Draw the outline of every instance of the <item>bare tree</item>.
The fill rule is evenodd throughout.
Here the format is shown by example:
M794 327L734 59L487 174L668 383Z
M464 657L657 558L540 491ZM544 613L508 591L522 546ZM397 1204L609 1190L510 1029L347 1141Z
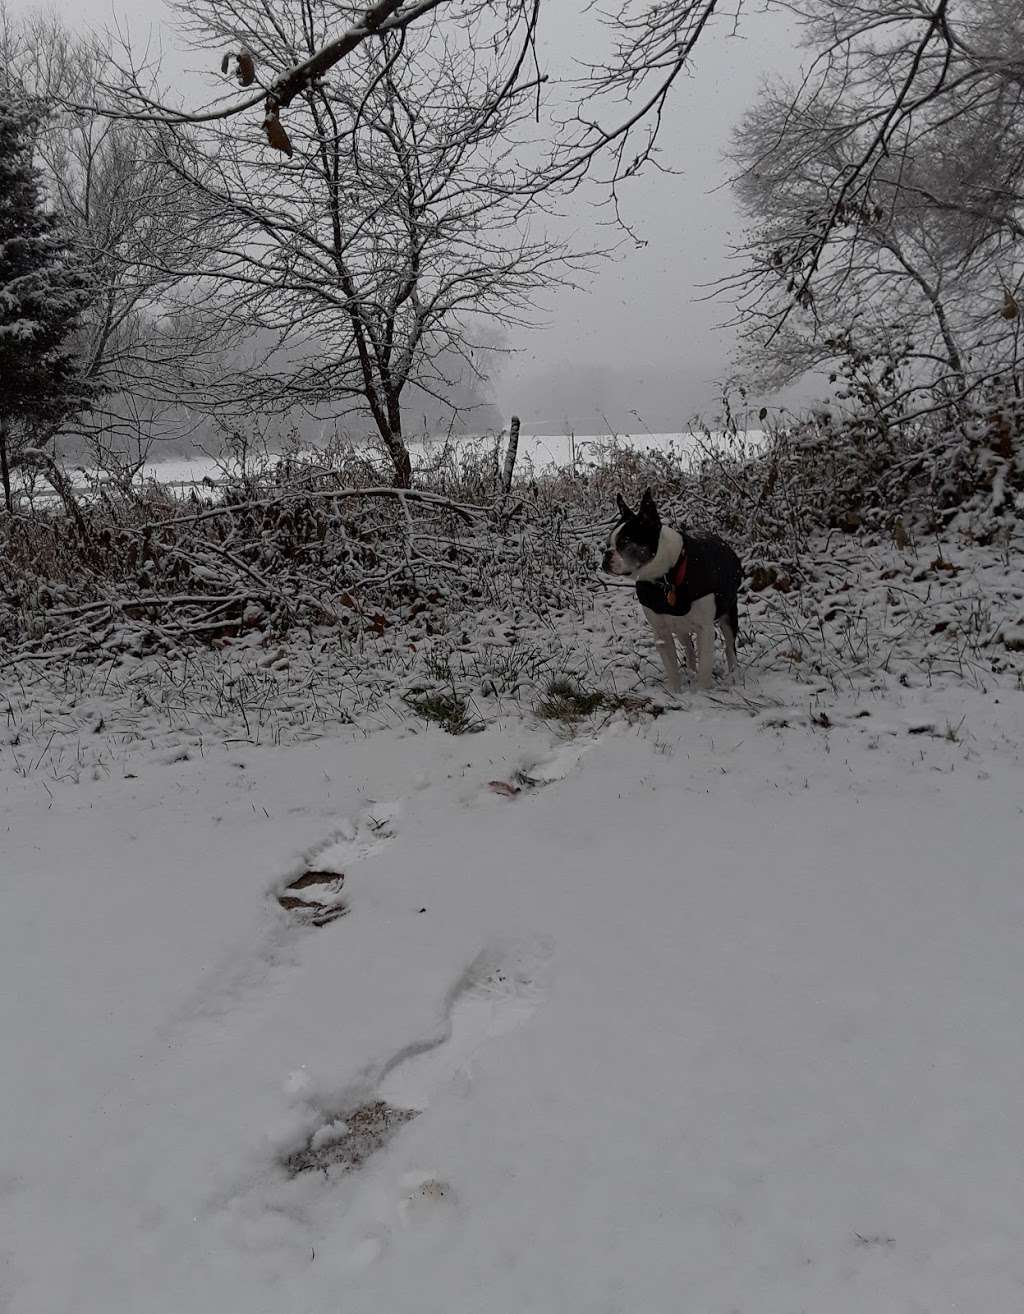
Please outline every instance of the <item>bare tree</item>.
M272 146L291 133L291 107L333 71L335 81L347 82L355 57L392 39L428 27L443 32L451 45L471 45L475 64L491 63L487 102L479 106L484 118L525 88L548 82L551 75L540 68L538 42L542 16L553 7L550 0L502 0L381 0L367 6L332 0L323 23L316 24L316 41L294 46L289 63L264 65L245 39L246 20L235 23L227 10L199 36L198 45L210 47L213 35L222 36L228 47L222 67L233 72L246 94L221 97L198 109L177 108L143 91L131 76L127 99L124 84L110 83L107 113L161 124L198 124L252 119L263 112L262 129ZM535 194L575 186L591 175L598 160L609 163L603 182L614 184L637 173L654 156L665 102L718 8L718 0L625 0L609 13L584 2L573 17L583 46L606 40L608 55L588 65L575 61L555 79L564 91L558 103L574 107L566 114L553 108L543 146L531 150L532 169L519 182ZM482 45L477 38L485 28L488 36Z
M102 402L65 420L52 438L85 439L91 460L102 465L112 448L124 455L132 447L140 458L147 438L183 427L178 406L190 383L198 386L221 343L200 312L195 277L203 261L198 257L211 233L212 217L200 209L198 194L163 166L151 128L67 108L70 102L89 103L113 70L110 55L98 40L74 35L55 16L35 16L18 22L0 8L0 78L11 94L38 107L34 155L46 192L92 276L94 297L76 335L82 375Z
M497 328L529 321L537 297L585 266L586 256L547 236L518 193L514 137L527 129L532 104L525 84L516 96L501 92L513 72L496 73L478 52L502 35L481 8L477 25L456 44L443 27L426 20L413 31L390 33L350 56L345 82L319 81L299 89L287 120L267 142L262 128L245 120L208 122L199 132L161 125L164 161L216 219L220 240L207 271L221 282L218 303L225 327L240 333L272 330L278 350L244 377L225 381L226 392L249 409L293 406L361 412L370 419L390 458L398 484L407 486L412 475L403 418L403 399L412 387L445 401L454 390L447 363L456 360L477 374ZM273 80L320 49L337 11L331 0L286 0L269 14L259 0L238 0L229 13L211 0L187 0L179 8L194 41L230 40Z
M546 198L594 178L605 184L618 211L618 184L656 161L664 109L673 86L716 21L742 28L740 12L721 13L717 0L621 0L611 12L581 1L574 18L582 49L607 51L559 77L540 67L537 38L551 5L538 0L506 0L500 7L480 0L381 0L367 9L335 0L318 14L313 40L292 41L287 20L278 25L290 46L287 59L266 61L247 41L246 23L226 11L194 34L200 46L223 40L224 65L245 89L196 111L170 108L135 87L115 112L165 124L229 123L239 136L261 108L262 131L271 146L286 149L298 103L328 81L358 87L358 59L425 28L472 52L475 69L489 65L483 116L536 87L538 129L515 139L517 195ZM858 214L871 214L879 186L915 190L934 216L943 210L967 241L977 244L1020 239L1022 50L1024 17L1016 0L795 0L784 7L801 22L814 60L798 97L809 110L823 111L842 101L841 121L833 118L833 142L842 144L842 165L824 205L791 249L786 303L774 332L788 334L787 317L818 294L819 272L834 234ZM989 128L976 136L978 167L967 180L956 163L964 145L959 130L964 122ZM1000 185L993 189L988 162L996 156ZM926 158L932 163L911 177L911 165ZM490 25L490 38L480 43L474 35ZM549 94L541 120L541 82ZM912 266L927 282L927 268Z
M825 170L817 186L823 200L787 255L787 280L792 282L790 305L806 304L807 294L817 295L818 272L833 234L898 203L904 214L926 215L948 245L955 229L965 248L999 250L1021 239L1020 209L1024 196L1024 136L1021 129L1024 88L1024 12L1011 0L939 0L934 7L921 1L878 0L866 6L854 0L799 0L795 6L811 61L801 87L774 93L777 147L770 128L758 144L749 122L741 137L740 158L745 172L753 179L762 171L757 152L762 151L769 173L782 154L799 155L801 138L810 142Z
M1016 0L793 0L779 6L803 22L817 57L808 85L821 86L835 73L853 88L862 78L873 83L873 99L862 107L861 123L868 128L830 216L816 236L810 263L813 268L842 205L868 187L876 167L891 157L894 140L921 109L965 92L983 98L1002 85L1021 86L1021 8ZM575 186L599 171L614 196L619 182L636 174L655 158L667 99L707 32L720 20L742 31L742 9L722 9L718 0L622 0L610 11L582 0L572 17L583 48L591 48L603 28L607 53L556 77L573 109L569 114L554 115L548 148L536 154L530 186L536 192ZM245 93L194 110L171 106L137 89L108 112L164 123L230 121L263 111L263 128L272 144L282 141L283 119L299 95L331 74L343 81L354 53L429 22L443 27L454 43L484 17L498 29L489 53L494 67L513 71L492 81L494 100L519 93L525 69L535 68L541 78L537 41L542 19L554 5L537 0L378 0L367 7L335 0L317 45L298 48L287 66L262 70L228 17L219 25L231 43L223 65L234 69ZM992 198L983 199L977 217L990 220Z
M992 26L1003 0L975 0L959 9L977 39L989 33L990 45L964 49L947 11L943 17L941 53L915 45L914 8L894 18L880 7L872 29L866 12L840 0L817 0L806 16L812 69L800 87L777 85L766 90L735 136L738 196L754 224L740 250L741 272L725 284L738 301L737 324L755 352L746 363L769 386L785 383L810 368L841 361L900 363L900 378L886 377L890 394L910 404L919 386L962 399L1003 373L1019 389L1020 320L1016 305L1024 270L1018 238L1023 164L1021 65ZM916 61L930 70L932 96L921 91L891 116L894 70ZM874 153L884 127L885 153Z

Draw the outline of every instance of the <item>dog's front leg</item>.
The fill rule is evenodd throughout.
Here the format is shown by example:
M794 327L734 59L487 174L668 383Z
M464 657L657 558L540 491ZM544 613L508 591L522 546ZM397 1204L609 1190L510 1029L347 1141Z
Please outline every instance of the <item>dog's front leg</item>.
M691 677L695 675L697 670L697 650L693 632L688 630L683 639L687 670Z
M675 641L670 625L665 618L647 608L643 609L654 634L656 647L662 662L667 690L671 693L678 693L681 689L681 680Z

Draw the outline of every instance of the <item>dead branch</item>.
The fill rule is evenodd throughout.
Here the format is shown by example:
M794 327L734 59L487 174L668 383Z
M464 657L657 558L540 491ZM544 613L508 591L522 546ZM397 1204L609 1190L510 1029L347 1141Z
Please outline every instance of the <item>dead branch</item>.
M170 521L151 521L139 527L141 531L158 529L169 524L187 524L248 511L271 510L306 500L324 501L375 498L399 499L403 504L412 501L455 514L465 523L471 525L487 516L487 508L454 502L439 495L419 490L388 487L374 487L358 489L324 489L303 491L278 498L221 504L190 515L173 517Z

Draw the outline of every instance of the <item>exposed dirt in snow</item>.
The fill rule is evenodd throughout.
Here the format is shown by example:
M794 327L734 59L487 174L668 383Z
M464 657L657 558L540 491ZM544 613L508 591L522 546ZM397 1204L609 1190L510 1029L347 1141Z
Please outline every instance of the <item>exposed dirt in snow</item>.
M293 1174L316 1170L328 1175L332 1169L343 1172L352 1171L362 1166L368 1158L386 1145L402 1125L418 1115L418 1110L397 1108L380 1099L362 1105L320 1128L312 1134L307 1146L286 1156L283 1160L284 1169Z

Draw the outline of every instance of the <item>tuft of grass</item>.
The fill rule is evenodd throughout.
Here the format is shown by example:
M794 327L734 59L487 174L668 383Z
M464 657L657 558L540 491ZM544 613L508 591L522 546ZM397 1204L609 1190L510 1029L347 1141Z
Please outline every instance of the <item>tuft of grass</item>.
M663 714L664 709L646 695L611 693L604 696L603 706L608 711L622 711L631 719L640 716L648 716L655 720Z
M451 681L452 677L451 660L451 655L449 651L441 649L433 648L426 653L424 665L427 673L431 678L440 682Z
M458 735L474 732L483 728L481 722L471 716L465 699L455 692L431 691L418 694L407 695L404 700L419 716L438 725L449 734Z
M563 677L556 677L548 682L544 695L536 705L537 714L545 719L558 720L570 724L585 718L603 706L607 700L605 694L598 690L589 690L573 680Z

